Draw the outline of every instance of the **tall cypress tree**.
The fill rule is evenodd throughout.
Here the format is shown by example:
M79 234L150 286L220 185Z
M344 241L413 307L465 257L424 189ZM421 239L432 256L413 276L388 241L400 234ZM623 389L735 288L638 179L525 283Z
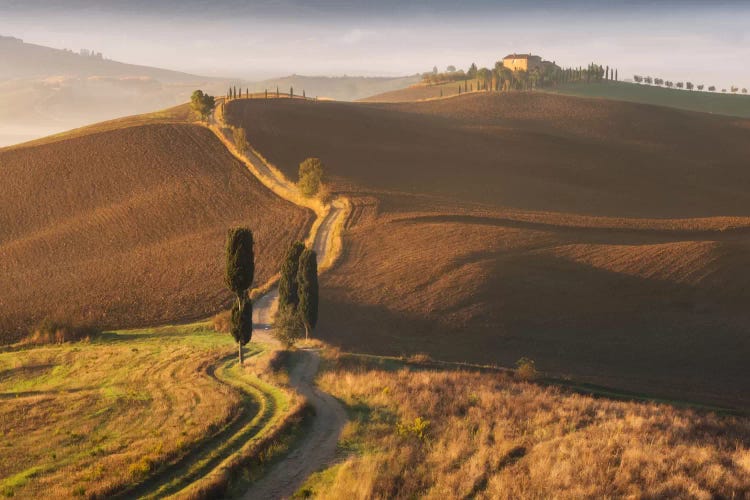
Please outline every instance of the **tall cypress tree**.
M237 296L231 312L231 333L238 344L239 362L243 364L243 354L242 347L249 342L252 336L252 303L247 295L247 291L251 287L254 276L254 266L253 235L250 229L242 227L229 229L227 237L225 251L226 266L225 275L225 284Z
M317 323L318 317L319 292L317 266L317 257L315 251L306 248L299 257L299 267L297 275L298 283L298 310L305 327L305 337L308 338L310 331L314 329Z
M289 305L296 308L298 301L298 290L297 275L300 257L305 249L303 242L296 241L290 246L281 267L281 275L279 281L279 308Z

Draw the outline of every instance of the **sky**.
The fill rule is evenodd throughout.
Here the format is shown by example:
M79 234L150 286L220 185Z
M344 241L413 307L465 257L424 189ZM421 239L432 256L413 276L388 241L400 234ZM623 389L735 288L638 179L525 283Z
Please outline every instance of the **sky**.
M58 48L93 49L111 59L213 76L259 79L291 74L391 76L407 75L453 65L464 69L474 62L481 66L490 66L510 52L536 53L563 66L584 66L593 61L618 68L621 79L637 74L724 87L735 85L750 87L750 0L694 0L538 0L534 2L515 0L417 0L317 0L0 0L0 35L15 36L29 42Z

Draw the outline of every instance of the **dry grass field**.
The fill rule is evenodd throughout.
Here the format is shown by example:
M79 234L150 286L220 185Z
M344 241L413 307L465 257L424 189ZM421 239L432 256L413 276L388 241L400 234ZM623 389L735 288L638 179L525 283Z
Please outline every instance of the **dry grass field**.
M29 498L110 498L117 493L126 497L176 493L198 479L267 430L297 405L295 397L256 378L257 369L240 370L236 363L236 347L230 335L216 333L205 323L190 326L106 333L95 341L34 348L16 348L0 353L0 441L3 451L0 461L0 493L6 497ZM251 362L262 350L258 344L250 344L247 351Z
M223 247L226 230L233 225L246 224L256 232L256 283L262 283L275 273L288 242L305 237L314 215L281 199L263 187L206 127L175 122L184 114L184 107L161 113L110 122L27 144L0 150L0 284L0 316L3 341L16 340L28 327L46 318L115 327L151 325L205 317L221 308L229 297L222 280Z
M299 493L320 498L341 499L432 498L527 499L546 498L747 498L750 494L750 424L744 419L661 405L597 399L514 379L511 375L490 371L482 373L469 370L434 370L387 360L369 360L347 355L333 355L326 361L319 385L346 403L351 418L340 444L342 462L312 477Z
M642 105L536 94L476 94L454 99L389 105L249 100L229 106L230 119L246 127L252 145L292 178L298 162L308 155L322 157L335 190L351 194L355 203L339 265L322 279L320 337L349 350L398 355L426 352L437 358L511 365L523 355L535 359L540 369L555 375L668 398L686 399L750 408L750 374L747 370L750 287L750 197L744 188L750 181L745 159L750 156L750 124L745 121Z

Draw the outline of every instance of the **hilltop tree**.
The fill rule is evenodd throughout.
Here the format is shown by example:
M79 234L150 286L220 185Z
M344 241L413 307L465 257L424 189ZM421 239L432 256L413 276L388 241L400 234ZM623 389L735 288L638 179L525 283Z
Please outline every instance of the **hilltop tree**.
M238 227L229 230L226 241L225 254L226 265L225 274L225 284L235 294L236 299L231 312L231 333L238 345L239 363L243 364L243 352L242 347L251 340L252 332L252 302L246 293L251 286L254 278L254 266L253 235L250 229L242 227Z
M704 89L704 84L699 84L697 87L698 90L701 91Z
M299 177L298 186L300 191L304 196L309 197L315 196L320 190L322 184L324 171L324 166L319 158L306 158L299 166Z
M476 78L478 69L475 63L472 63L469 69L466 74L466 75L468 79L472 79Z
M709 86L708 89L711 93L712 92L716 91L716 87L712 85L713 86Z
M204 94L202 90L195 90L191 96L191 109L199 115L203 121L206 121L215 107L215 97L207 94Z
M298 280L297 275L299 268L300 257L305 249L304 243L298 241L291 244L282 263L278 288L279 288L279 309L288 305L295 309L298 303Z
M747 94L748 92L747 88L742 88L742 92L743 94Z
M319 292L317 270L317 257L315 251L306 248L299 257L299 267L297 275L298 283L298 309L300 316L305 328L305 339L309 337L310 331L314 329L317 323L318 315Z
M686 89L692 91L694 87L694 84L691 82L686 82L685 85Z
M450 65L446 68L446 72L451 73L452 73L456 72L456 67L452 65Z

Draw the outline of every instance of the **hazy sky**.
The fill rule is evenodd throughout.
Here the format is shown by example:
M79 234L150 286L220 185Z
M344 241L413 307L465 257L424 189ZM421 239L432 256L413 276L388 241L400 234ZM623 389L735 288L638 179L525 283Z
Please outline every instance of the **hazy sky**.
M59 48L93 48L111 59L209 75L233 76L253 79L291 74L401 75L430 70L433 65L466 67L472 62L489 66L509 52L534 52L564 65L585 65L592 61L618 67L622 78L636 73L705 84L750 86L750 0L737 1L547 0L533 2L470 0L435 1L361 0L271 0L251 1L229 0L0 0L0 34L20 37L26 41Z

